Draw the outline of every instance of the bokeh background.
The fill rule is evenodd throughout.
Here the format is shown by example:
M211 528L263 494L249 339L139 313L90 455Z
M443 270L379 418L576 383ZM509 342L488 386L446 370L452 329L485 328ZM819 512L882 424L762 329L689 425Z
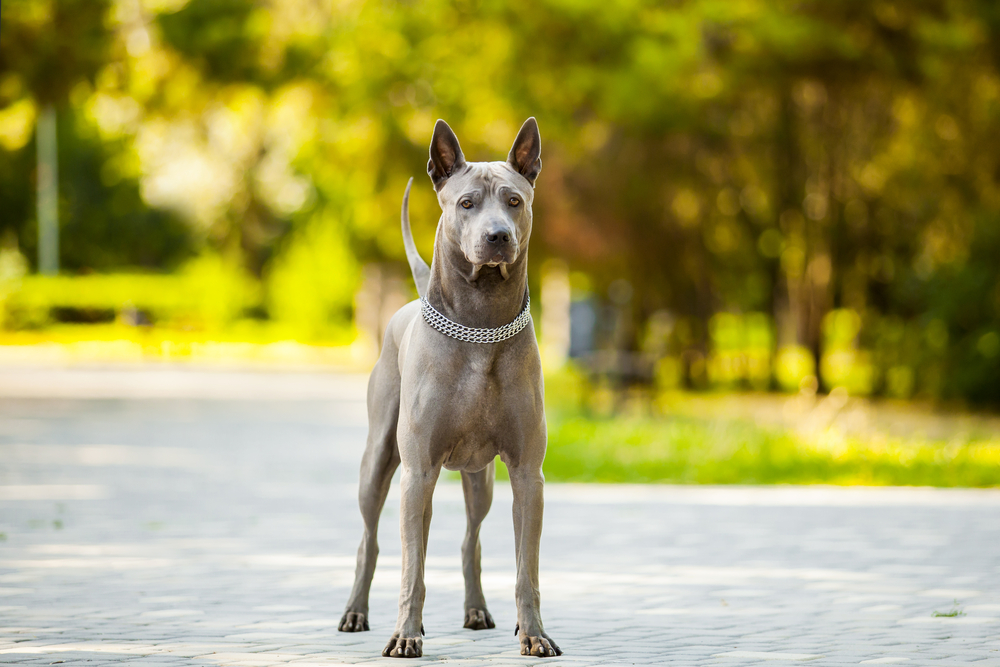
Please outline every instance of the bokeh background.
M415 294L404 259L397 212L407 178L417 177L411 212L418 245L429 259L439 210L424 169L434 120L447 119L472 160L503 159L523 119L534 114L542 127L544 168L538 182L529 274L548 383L550 447L545 473L556 480L1000 485L1000 175L1000 9L990 0L836 1L691 0L676 2L364 2L329 0L4 0L0 19L0 362L194 362L338 369L371 367L387 317Z

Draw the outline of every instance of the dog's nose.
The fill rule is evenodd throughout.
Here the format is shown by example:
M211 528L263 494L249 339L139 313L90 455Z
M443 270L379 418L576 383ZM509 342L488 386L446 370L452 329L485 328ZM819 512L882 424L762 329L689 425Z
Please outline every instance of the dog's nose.
M505 228L495 228L485 232L485 237L488 243L495 245L500 245L509 243L511 238L510 230Z

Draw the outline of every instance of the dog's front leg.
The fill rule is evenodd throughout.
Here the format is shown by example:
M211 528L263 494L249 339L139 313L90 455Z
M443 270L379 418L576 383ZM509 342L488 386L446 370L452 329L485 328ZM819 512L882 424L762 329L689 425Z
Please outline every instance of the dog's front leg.
M401 496L400 527L402 547L402 573L398 615L396 629L382 653L387 657L422 657L422 610L425 598L424 565L426 554L426 545L431 517L433 491L440 472L440 466L420 466L408 465L404 460L401 478Z
M515 589L518 623L517 632L522 654L543 657L562 655L561 651L554 641L545 633L540 613L540 597L538 579L539 551L542 526L544 479L539 465L523 465L509 469L513 495L513 511L517 572Z

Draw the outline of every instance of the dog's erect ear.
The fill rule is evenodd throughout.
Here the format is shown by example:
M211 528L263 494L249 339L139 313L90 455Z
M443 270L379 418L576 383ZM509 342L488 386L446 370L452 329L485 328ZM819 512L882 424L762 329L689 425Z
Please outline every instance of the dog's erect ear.
M429 150L430 156L427 167L428 173L436 190L440 190L448 178L457 170L466 164L457 136L446 122L440 119L435 124Z
M537 123L534 117L530 117L523 124L516 138L508 156L507 162L514 170L521 174L533 185L541 169L540 148L540 137Z

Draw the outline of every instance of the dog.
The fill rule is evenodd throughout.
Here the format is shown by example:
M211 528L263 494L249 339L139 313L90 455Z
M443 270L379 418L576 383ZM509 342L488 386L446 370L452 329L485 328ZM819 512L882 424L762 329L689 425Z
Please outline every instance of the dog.
M431 141L427 169L442 209L430 267L419 255L410 231L408 203L412 177L402 198L401 221L406 254L420 298L401 308L391 319L368 386L369 433L360 472L359 503L364 523L354 586L338 629L345 632L369 631L369 592L378 553L377 526L394 471L401 465L401 509L402 575L397 624L381 655L389 657L421 657L422 651L425 558L433 491L441 469L460 471L468 521L461 554L465 584L465 627L475 630L495 628L482 591L479 530L492 502L496 455L507 465L512 488L516 563L517 634L522 655L545 657L563 654L544 629L540 611L538 570L543 508L543 461L547 444L540 355L530 322L527 262L535 181L541 169L540 136L534 117L523 123L505 162L466 162L455 132L442 120L437 120Z

